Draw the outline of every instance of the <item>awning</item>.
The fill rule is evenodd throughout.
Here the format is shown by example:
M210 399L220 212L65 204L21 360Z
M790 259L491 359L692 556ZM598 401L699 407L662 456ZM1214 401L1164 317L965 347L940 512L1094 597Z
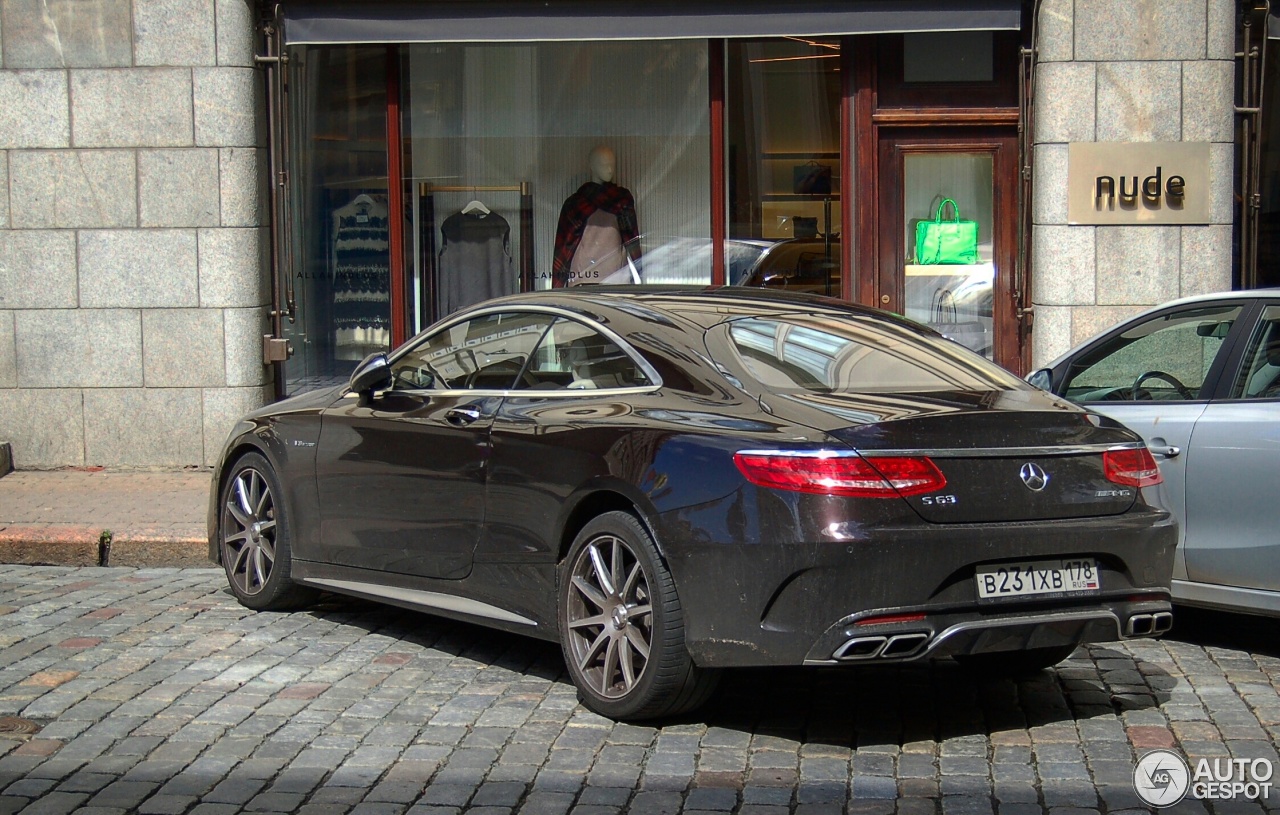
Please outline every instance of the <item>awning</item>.
M825 2L673 0L541 0L491 2L484 0L428 0L424 2L360 2L351 0L341 3L283 3L285 41L288 45L383 43L578 41L806 36L1019 29L1021 4L1016 0L951 0L829 0Z

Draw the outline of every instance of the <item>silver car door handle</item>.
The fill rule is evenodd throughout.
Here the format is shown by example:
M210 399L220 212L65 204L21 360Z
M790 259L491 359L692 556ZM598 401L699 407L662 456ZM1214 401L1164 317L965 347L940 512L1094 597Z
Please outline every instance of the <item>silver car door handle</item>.
M457 407L451 409L446 412L445 417L449 422L456 424L469 424L476 421L481 417L481 413L479 409L472 407Z
M1169 459L1175 458L1179 456L1181 452L1180 448L1176 446L1168 446L1164 447L1154 447L1150 449L1153 455Z

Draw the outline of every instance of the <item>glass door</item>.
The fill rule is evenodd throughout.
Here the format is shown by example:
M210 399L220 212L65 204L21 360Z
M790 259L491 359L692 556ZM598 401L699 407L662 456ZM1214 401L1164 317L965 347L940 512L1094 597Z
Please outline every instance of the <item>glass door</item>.
M932 327L966 347L1015 371L1020 368L1020 345L1010 282L1016 254L1016 134L977 137L971 132L951 134L931 128L927 134L902 130L881 133L880 253L877 282L880 306Z

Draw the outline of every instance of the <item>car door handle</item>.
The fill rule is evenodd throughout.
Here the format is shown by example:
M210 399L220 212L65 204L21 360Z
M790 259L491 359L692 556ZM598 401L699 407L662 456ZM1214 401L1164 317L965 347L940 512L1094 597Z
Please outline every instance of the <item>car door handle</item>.
M447 411L445 415L446 420L457 425L464 425L472 423L480 419L481 415L480 410L474 407L456 407Z
M1162 447L1152 447L1151 451L1154 456L1170 459L1178 457L1182 451L1179 447L1170 445Z

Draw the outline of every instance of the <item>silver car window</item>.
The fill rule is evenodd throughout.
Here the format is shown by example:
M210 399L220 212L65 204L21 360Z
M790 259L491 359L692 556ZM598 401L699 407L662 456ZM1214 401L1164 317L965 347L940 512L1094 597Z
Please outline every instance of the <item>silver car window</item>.
M1231 398L1242 399L1269 399L1280 398L1280 306L1269 306L1264 311L1261 319L1246 349L1242 366L1231 394Z
M1200 398L1204 381L1232 326L1243 309L1239 305L1194 307L1167 313L1145 320L1106 340L1073 362L1066 378L1064 395L1076 402L1126 400L1191 400Z

